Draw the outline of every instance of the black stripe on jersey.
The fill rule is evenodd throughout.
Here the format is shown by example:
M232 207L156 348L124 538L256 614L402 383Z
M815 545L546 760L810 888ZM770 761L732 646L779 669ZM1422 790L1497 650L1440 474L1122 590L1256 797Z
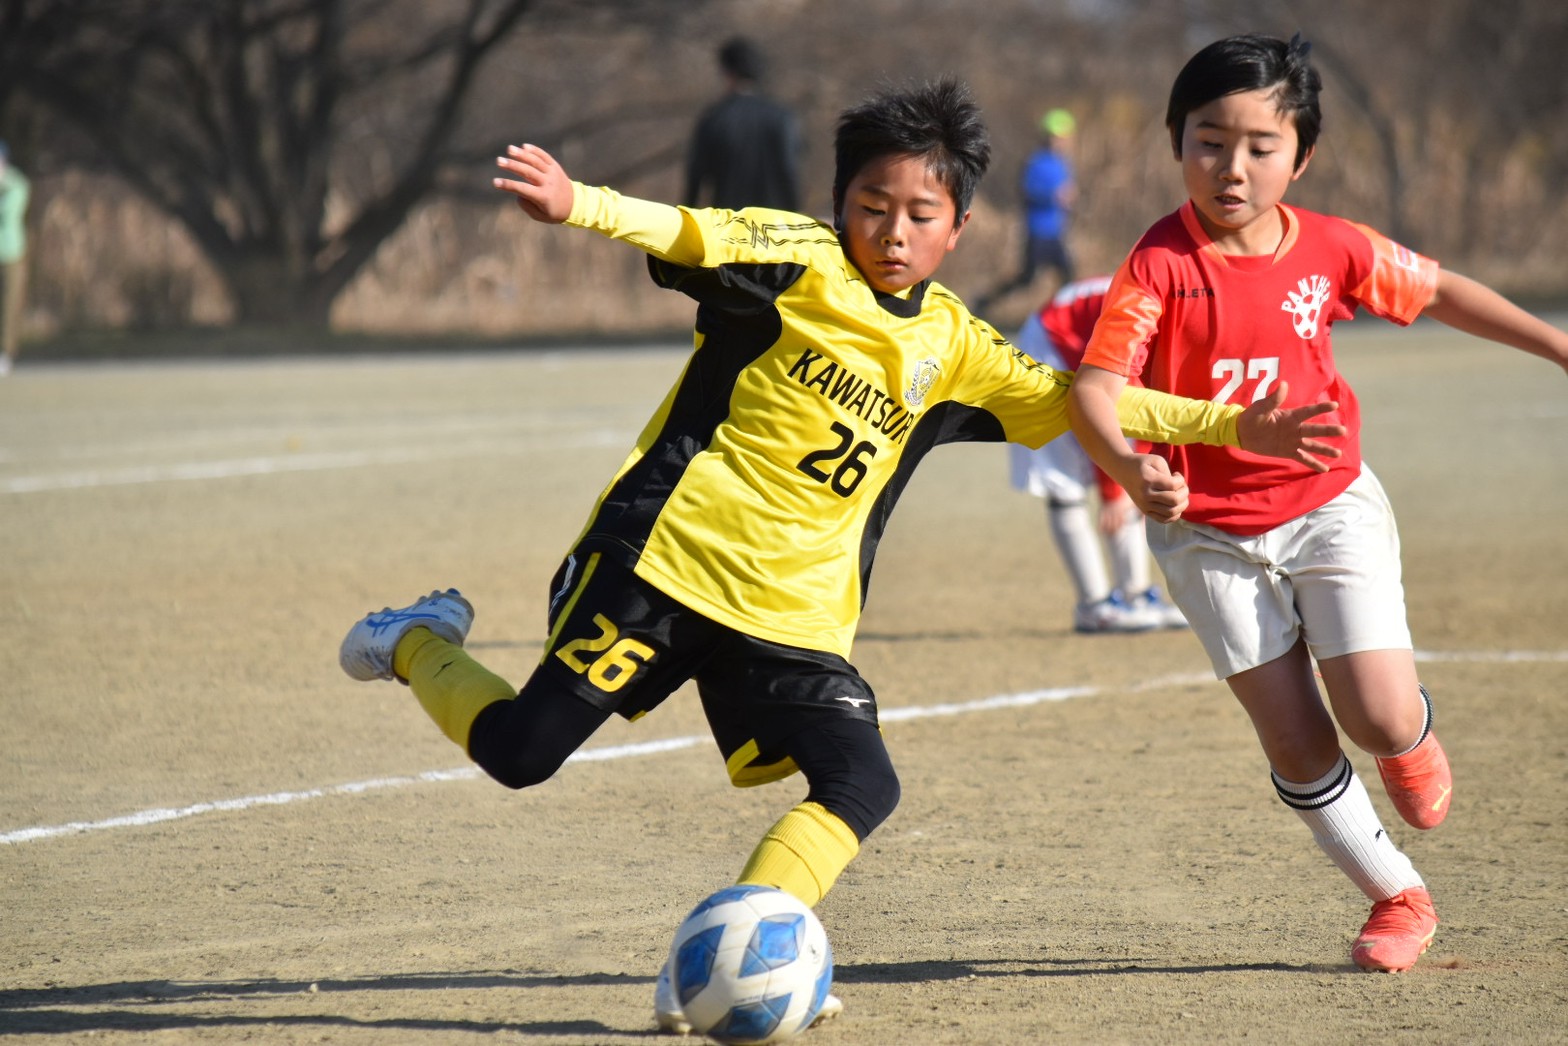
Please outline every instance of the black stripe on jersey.
M1328 805L1340 798L1348 788L1352 779L1353 771L1348 759L1342 755L1334 777L1327 786L1312 792L1302 792L1290 790L1292 783L1283 781L1277 774L1271 772L1271 777L1279 797L1286 805L1299 810L1314 810Z
M671 263L650 255L648 259L649 273L655 283L662 287L679 291L705 304L741 315L772 312L777 298L805 274L806 266L796 263L777 263L755 264L728 263L711 268L692 268ZM699 330L702 315L699 311Z
M926 412L914 426L902 451L894 474L879 493L862 534L859 553L860 595L862 609L867 596L875 554L888 520L915 470L925 455L936 446L957 442L1003 442L1006 438L1002 423L991 413L981 408L953 401L943 401Z
M726 265L713 269L695 269L672 265L649 256L649 269L656 282L700 298L695 327L702 340L682 375L661 428L642 458L607 490L584 537L593 545L606 540L639 556L661 511L693 459L710 444L715 430L729 413L732 393L741 372L776 344L784 328L775 300L807 271L804 266L794 263L770 265ZM724 300L724 311L706 303Z

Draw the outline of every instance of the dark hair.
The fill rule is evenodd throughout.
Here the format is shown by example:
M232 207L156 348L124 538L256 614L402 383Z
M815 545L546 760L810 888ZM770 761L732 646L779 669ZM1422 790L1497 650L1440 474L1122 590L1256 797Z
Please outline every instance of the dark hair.
M718 51L718 60L722 70L738 79L755 82L762 79L765 65L762 53L752 41L744 37L738 36L726 41Z
M835 139L834 215L837 221L849 182L868 164L887 155L919 155L951 195L956 205L956 220L969 210L973 195L990 162L991 150L987 128L967 86L956 79L947 78L899 90L888 89L840 114Z
M1178 156L1188 113L1229 94L1271 88L1279 113L1293 118L1298 137L1295 165L1298 169L1317 140L1322 122L1319 101L1321 78L1308 59L1311 47L1298 33L1288 42L1258 34L1239 35L1219 40L1203 48L1186 63L1172 86L1165 122Z

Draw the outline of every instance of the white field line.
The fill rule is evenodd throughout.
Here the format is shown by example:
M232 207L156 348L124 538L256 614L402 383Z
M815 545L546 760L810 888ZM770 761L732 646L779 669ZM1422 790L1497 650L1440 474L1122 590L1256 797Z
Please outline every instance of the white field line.
M199 420L188 426L136 434L137 420L129 417L111 436L79 437L79 442L58 442L30 450L25 457L10 449L0 447L0 461L42 463L104 458L139 459L212 458L215 448L251 445L269 450L285 444L294 455L308 442L313 448L337 445L383 448L397 445L427 447L482 442L487 446L612 428L636 430L643 417L625 408L560 408L525 411L492 411L409 419L354 417L327 419L280 416L270 421L225 425ZM15 435L0 427L0 442ZM103 423L101 414L93 420Z
M0 834L0 845L27 842L63 835L154 824L209 813L280 805L338 795L355 794L430 782L479 778L482 772L473 766L449 770L431 771L413 775L372 779L340 785L199 803L184 807L152 809L98 821L18 829ZM1091 696L1104 692L1104 688L1083 686L1032 691L1020 694L996 696L968 702L886 710L880 717L884 722L953 715ZM567 763L616 760L656 754L712 743L711 737L694 735L633 744L584 750L568 758ZM1137 690L1211 680L1212 676L1181 676L1148 682L1131 688Z
M468 766L314 788L198 803L183 807L151 809L96 821L23 828L0 833L0 844L20 844L65 835L144 826L216 812L235 811L403 787L425 783L476 779L482 775L478 767ZM1217 683L1211 673L1191 673L1156 678L1128 686L1108 687L1090 685L1042 689L960 702L882 710L879 717L884 723L969 714L1101 695L1109 692L1132 693L1169 687ZM705 734L578 751L566 763L612 761L664 753L713 743ZM1501 663L1568 662L1568 651L1440 652L1416 652L1416 661Z
M482 456L487 457L532 453L538 448L529 442L490 442L481 444L343 452L300 453L161 465L145 465L23 476L0 480L0 494L18 494L175 481L208 480L304 471L342 469ZM551 447L574 448L627 444L635 437L626 430L603 429L552 441Z

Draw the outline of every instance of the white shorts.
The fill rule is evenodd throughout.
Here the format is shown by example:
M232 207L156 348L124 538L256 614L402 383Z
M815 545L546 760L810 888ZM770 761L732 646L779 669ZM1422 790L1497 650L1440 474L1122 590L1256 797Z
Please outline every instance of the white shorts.
M1040 448L1033 449L1017 444L1009 444L1011 485L1014 489L1058 503L1077 504L1087 501L1087 492L1094 483L1093 464L1076 439L1069 433L1052 440Z
M1392 509L1377 478L1363 465L1361 474L1343 494L1323 506L1260 535L1241 537L1196 523L1148 524L1149 545L1165 576L1170 593L1204 647L1220 680L1284 656L1303 636L1313 657L1319 660L1361 651L1412 648L1401 577L1400 544Z
M1096 483L1094 464L1072 433L1065 433L1035 450L1015 443L1009 445L1011 486L1016 490L1057 503L1074 504L1086 502L1088 490ZM1038 315L1033 315L1015 336L1015 346L1035 360L1058 370L1064 369L1064 362L1059 351L1040 325Z

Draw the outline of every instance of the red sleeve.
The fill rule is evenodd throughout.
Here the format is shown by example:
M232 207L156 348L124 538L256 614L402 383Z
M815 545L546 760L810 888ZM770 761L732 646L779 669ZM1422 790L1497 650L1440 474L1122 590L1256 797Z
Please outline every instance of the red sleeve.
M1130 378L1136 371L1135 362L1143 356L1156 335L1163 310L1160 299L1138 283L1130 271L1131 257L1113 277L1100 317L1083 355L1083 362Z
M1373 266L1360 284L1351 290L1350 295L1371 313L1401 325L1407 325L1417 318L1430 302L1436 290L1439 267L1437 262L1415 253L1368 227L1354 222L1346 222L1366 238L1373 250Z
M1110 276L1097 276L1077 280L1060 288L1039 314L1041 324L1068 369L1076 370L1102 310L1107 289L1112 281Z
M1107 503L1115 501L1124 495L1124 489L1119 485L1104 472L1096 466L1094 470L1096 483L1102 502Z

